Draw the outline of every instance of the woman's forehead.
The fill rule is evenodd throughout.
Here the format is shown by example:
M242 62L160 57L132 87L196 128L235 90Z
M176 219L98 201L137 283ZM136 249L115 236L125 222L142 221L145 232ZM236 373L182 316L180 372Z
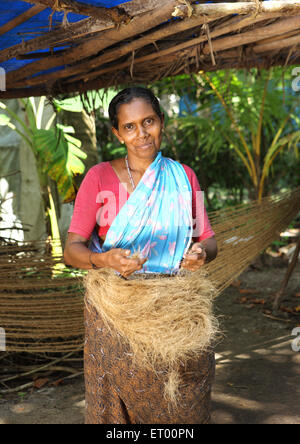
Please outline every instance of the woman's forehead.
M122 121L131 122L142 119L151 115L155 115L156 113L152 106L149 102L142 98L134 98L131 102L120 105L118 111L118 118L119 122Z

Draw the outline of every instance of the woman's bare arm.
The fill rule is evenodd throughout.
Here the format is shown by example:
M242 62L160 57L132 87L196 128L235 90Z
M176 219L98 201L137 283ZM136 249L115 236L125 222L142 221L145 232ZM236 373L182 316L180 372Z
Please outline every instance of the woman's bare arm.
M97 254L91 252L88 248L88 240L82 236L78 234L74 233L68 233L68 235L65 247L64 254L65 263L72 266L76 268L85 269L92 269L92 261L97 267L101 268L105 266L105 253Z
M70 265L76 268L85 269L93 269L92 263L98 268L104 268L106 267L111 268L119 272L122 276L127 277L135 271L142 269L143 265L148 259L130 258L131 251L118 248L109 250L109 251L102 253L94 253L89 250L87 246L88 244L88 240L81 236L75 233L68 233L64 254L64 258L67 265Z

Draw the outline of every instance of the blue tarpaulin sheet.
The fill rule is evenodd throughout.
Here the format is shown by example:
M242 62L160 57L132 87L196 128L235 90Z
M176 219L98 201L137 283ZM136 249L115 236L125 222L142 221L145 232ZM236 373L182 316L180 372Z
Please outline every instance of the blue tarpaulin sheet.
M47 8L25 22L0 36L0 51L2 50L40 36L49 32L50 21L50 17L53 12L51 8ZM35 5L19 0L0 0L0 28ZM4 68L6 72L12 71L17 69L36 60L36 58L23 60L18 60L14 58L8 61L0 63L0 67ZM88 5L109 8L128 2L125 0L80 0L80 2ZM51 18L52 24L52 28L58 27L63 23L64 17L64 12L55 12ZM81 20L87 17L78 14L68 13L67 18L69 23L73 23ZM57 51L68 47L69 46L54 48ZM49 51L49 48L43 51ZM41 53L40 49L38 52Z

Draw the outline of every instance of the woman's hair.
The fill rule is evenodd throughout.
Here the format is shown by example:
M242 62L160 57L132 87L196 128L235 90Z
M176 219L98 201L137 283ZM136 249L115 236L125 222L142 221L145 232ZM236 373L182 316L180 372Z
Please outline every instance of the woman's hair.
M159 102L157 98L150 89L148 89L141 87L130 87L121 91L114 97L110 103L109 108L109 116L111 123L114 128L118 129L118 112L119 108L122 104L126 104L137 98L143 99L150 104L157 115L162 119L163 115L162 111L161 111Z

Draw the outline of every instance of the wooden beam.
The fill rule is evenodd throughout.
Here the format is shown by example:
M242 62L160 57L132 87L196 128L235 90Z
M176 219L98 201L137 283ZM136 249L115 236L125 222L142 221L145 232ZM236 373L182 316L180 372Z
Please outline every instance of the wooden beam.
M129 24L121 26L117 29L106 31L101 34L101 38L86 42L73 49L65 51L63 55L57 56L52 56L30 64L15 71L11 71L7 76L7 85L12 85L17 81L33 75L41 71L56 67L74 63L81 59L86 58L118 42L134 36L159 25L170 18L178 0L160 0L161 6L147 13L133 18Z
M63 83L58 87L52 88L47 87L12 89L4 92L0 92L0 99L6 99L28 97L32 96L37 97L44 95L50 95L54 97L63 93L83 93L89 90L94 90L115 85L112 75L105 78L101 78L84 83L82 82L75 82L67 85ZM215 71L219 69L248 69L252 67L267 68L270 66L281 66L285 64L286 60L286 54L282 54L274 60L266 58L262 59L260 55L257 59L248 57L244 61L239 59L238 48L234 50L229 50L224 52L229 54L232 56L222 58L222 62L214 66L208 63L200 68L206 72ZM131 79L129 71L125 76L122 72L122 80L123 84L135 81ZM300 61L300 51L293 60L289 60L286 65L293 65L299 61ZM194 66L190 66L190 73L199 71L199 68L194 63ZM176 73L186 73L184 68ZM155 72L153 72L153 79L155 76ZM168 75L174 75L172 72ZM223 53L219 54L223 56Z
M263 39L277 35L283 34L292 30L299 29L300 27L300 16L290 18L282 19L274 24L257 29L252 30L245 33L235 35L222 38L217 40L213 42L213 50L216 52L255 42ZM208 44L206 44L203 49L203 54L210 54L210 48Z
M262 44L258 44L254 46L253 47L252 49L255 54L260 54L265 52L278 51L285 48L293 46L297 46L300 45L300 38L299 34L296 36L281 39L276 41Z
M158 58L162 58L172 53L176 53L192 47L198 46L199 44L207 41L207 35L203 35L201 36L178 45L174 45L174 46L158 52L154 52L148 55L141 57L139 57L134 60L134 64L144 63ZM216 27L216 29L210 33L212 39L213 38L219 37L222 35L239 30L252 24L260 22L266 20L266 16L261 16L254 19L250 17L243 19L239 21L235 20L233 24L232 23L226 24L220 27ZM105 68L100 68L99 70L86 74L82 74L81 78L91 80L109 72L113 72L117 69L123 69L131 65L132 61L127 61L120 64L112 66ZM75 79L71 79L70 82L73 82L75 80L79 80L79 78ZM36 83L38 83L38 78L37 76ZM213 48L214 46L214 39L213 41ZM274 16L272 13L272 19ZM243 33L238 35L244 35Z
M44 6L33 6L23 13L17 16L16 17L0 27L0 36L6 33L20 25L28 20L42 11L46 9L46 7Z
M217 3L201 4L193 5L194 13L198 15L203 14L209 17L211 16L222 15L236 14L243 15L265 13L279 13L282 15L288 15L299 14L300 10L300 0L272 0L270 1L260 1L259 3L255 3L255 1L249 2L237 2Z
M69 67L60 72L53 73L35 77L26 80L22 80L22 83L26 85L33 85L40 84L44 82L54 82L59 79L69 77L80 73L80 80L84 73L88 79L89 77L88 71L89 71L111 61L117 60L119 58L136 50L160 40L170 36L201 25L209 22L213 19L207 19L203 17L198 17L196 16L189 19L173 22L156 31L150 33L143 37L137 39L132 42L115 49L108 51L104 54L93 59L87 63L86 61L78 63L75 66ZM91 73L92 79L98 76ZM78 77L71 80L74 81L78 80ZM223 27L218 28L219 32Z
M87 42L72 50L60 56L51 56L41 61L30 64L23 68L11 73L8 77L7 82L9 82L11 77L13 82L23 79L45 69L63 65L76 63L77 59L82 59L82 54L84 54L86 58L110 46L109 42L113 41L115 43L123 39L131 37L136 34L152 27L153 25L150 14L148 21L149 26L142 26L141 30L137 23L131 23L127 26L133 25L137 26L130 26L137 29L135 30L131 30L126 27L128 26L121 27L118 31L113 30L101 35L101 40L99 41ZM194 5L194 15L202 14L204 10L209 13L212 7L223 7L224 4L207 4L203 5ZM240 2L232 4L225 4L226 8L220 10L228 10L228 6L234 5L241 13L250 10L252 11L253 3L243 3ZM171 1L165 1L165 5L170 5L169 10L169 16L174 11L174 5L178 2ZM300 0L295 0L292 2L288 2L290 7L293 2L294 7L296 3L300 5ZM163 11L163 3L161 6L161 14ZM139 19L144 19L147 17L143 16ZM161 16L161 20L163 20L163 13ZM271 2L263 2L268 4ZM278 3L282 4L282 2L275 2ZM232 13L232 7L230 10Z
M49 93L49 91L47 91L46 87L39 87L37 88L27 88L13 89L5 91L0 92L0 99L2 100L6 99L19 98L36 97L40 97Z
M29 40L0 51L0 62L6 61L25 53L53 47L70 41L76 43L75 40L86 35L90 35L109 29L114 28L115 24L112 22L100 22L99 20L88 18L75 23L72 23L65 27L55 30L50 31L43 35Z
M267 43L269 43L284 39L295 36L295 35L299 35L299 31L297 30L293 30L287 33L275 36L269 38L263 39L259 41L259 45Z
M283 33L300 28L300 16L281 20L273 24L265 27L217 40L212 40L213 51L222 51L249 43L275 35L278 36L278 32ZM203 42L207 41L207 35L199 37L159 52L155 52L143 57L135 58L134 65L151 61L152 60L165 57L170 54L184 50L198 45ZM262 15L254 19L250 17L241 20L233 25L231 24L226 24L211 32L211 38L215 38L241 29L255 23L263 21L268 17L274 18L274 14L269 15ZM68 80L67 83L72 83L83 78L86 81L90 81L102 75L129 67L133 63L130 60L125 62L95 71L90 73L86 73L86 66L80 77ZM62 78L66 76L63 70L61 73L55 73L21 82L16 84L35 85L52 80L53 83L56 78ZM207 43L203 49L203 55L210 55L210 49ZM75 72L75 68L70 68L69 74Z
M75 40L87 34L93 34L116 27L113 21L102 20L91 18L87 18L75 23L68 24L68 25L57 30L53 30L42 36L21 43L0 51L0 62L3 62L22 54L56 46L69 40ZM148 0L145 2L142 0L133 0L121 6L125 9L127 13L133 17L143 14L160 5L161 1L159 0Z
M137 15L142 14L158 7L162 4L161 0L132 0L129 2L120 4L116 7L112 8L99 7L85 4L72 0L22 0L29 3L46 5L48 7L54 10L77 13L101 20L112 21L116 24L120 24L120 20L126 23L133 17Z
M53 11L61 11L69 13L70 12L91 17L98 19L113 21L115 23L119 25L122 23L128 23L131 18L122 8L112 8L98 7L78 2L74 0L22 0L26 2L32 3L53 9Z
M277 66L277 65L282 66L285 62L285 58L279 58L272 62L268 60L264 59L262 61L261 56L257 59L248 59L241 62L238 58L232 59L228 62L226 61L220 66L213 66L212 64L208 64L205 66L201 66L201 69L205 71L215 71L219 69L240 69L252 67L258 67L263 68L268 65ZM67 85L63 83L60 87L64 90L65 93L70 93L79 92L83 93L90 90L96 90L102 88L106 88L115 85L113 77L109 76L108 78L99 78L86 83L80 82L75 82L72 84ZM137 80L131 78L129 71L127 75L122 72L122 84L126 84ZM191 68L190 72L198 72L199 68L195 65L193 69ZM288 61L287 66L296 63L294 62ZM184 69L183 68L181 72L182 74L186 73ZM153 72L153 79L155 76L155 72ZM152 80L147 78L147 82ZM296 60L300 59L300 54L299 56ZM169 75L171 76L174 74L170 73ZM55 90L53 92L55 95Z

